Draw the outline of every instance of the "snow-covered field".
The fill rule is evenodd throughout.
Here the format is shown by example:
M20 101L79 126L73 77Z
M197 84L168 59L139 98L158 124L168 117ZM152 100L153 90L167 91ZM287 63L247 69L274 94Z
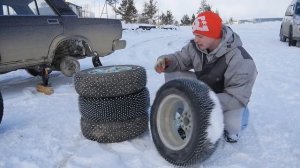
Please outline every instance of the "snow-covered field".
M32 77L22 70L13 72L0 75L0 87L4 100L4 117L0 129L0 168L65 168L162 168L173 167L158 154L148 132L142 136L126 142L110 144L101 144L87 140L82 136L79 123L80 117L77 102L78 96L74 89L73 79L65 77L57 71L52 74L51 84L56 92L49 96L36 92L35 87L41 80L37 77ZM268 23L233 25L232 28L241 36L245 47L255 60L259 72L250 104L250 124L244 132L239 142L235 144L231 144L221 141L217 151L205 163L196 167L259 168L300 168L300 95L299 91L300 83L300 47L288 47L287 43L279 42L279 35L280 22ZM156 58L160 55L173 52L180 49L192 38L191 27L182 27L176 30L166 30L154 29L150 31L135 30L125 30L122 38L128 41L126 49L118 51L102 59L103 65L124 64L133 64L140 65L146 68L148 77L147 87L150 89L151 104L155 97L155 93L164 82L163 75L156 74L153 68ZM81 60L81 69L92 68L91 58Z

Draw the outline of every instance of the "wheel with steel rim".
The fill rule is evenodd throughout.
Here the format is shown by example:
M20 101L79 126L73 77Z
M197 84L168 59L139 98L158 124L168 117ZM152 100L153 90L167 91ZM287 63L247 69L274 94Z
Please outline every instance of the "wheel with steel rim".
M205 84L199 81L190 79L176 79L165 83L158 91L151 109L150 120L150 127L153 141L159 153L169 162L178 166L188 166L206 160L214 151L218 142L222 135L224 130L223 115L222 109L217 97L213 91Z
M191 138L193 126L194 124L192 118L192 113L188 103L185 99L183 95L175 94L170 94L164 98L160 104L158 111L156 120L158 129L158 133L160 137L162 142L169 148L173 150L180 150L184 148L190 140ZM164 133L169 132L168 135Z

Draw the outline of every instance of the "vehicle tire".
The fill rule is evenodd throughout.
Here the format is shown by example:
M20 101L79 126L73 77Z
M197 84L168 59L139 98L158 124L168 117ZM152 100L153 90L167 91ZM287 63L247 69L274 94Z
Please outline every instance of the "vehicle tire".
M60 65L60 70L65 76L70 77L71 77L76 73L80 71L80 63L75 58L71 57L65 57L61 60Z
M150 127L153 141L159 153L169 162L178 166L189 166L205 160L215 151L219 140L223 134L224 129L223 116L221 106L215 93L209 89L207 85L197 80L189 79L176 79L165 83L158 91L151 109L150 120Z
M93 66L96 67L102 66L102 64L99 57L97 56L93 56L92 59Z
M295 40L293 40L293 30L291 26L289 30L289 35L288 40L289 38L288 45L291 46L295 46L297 41Z
M3 98L1 92L0 93L0 125L3 117L4 104L3 106Z
M38 70L30 68L25 70L28 71L26 72L33 76L42 76L42 70ZM53 70L48 70L48 73L49 75L52 71Z
M146 72L144 68L140 66L132 65L116 65L114 66L105 66L93 68L81 71L75 74L74 81L75 89L79 95L86 97L113 97L131 94L131 93L135 93L143 89L146 85Z
M148 109L150 104L149 93L148 89L144 88L143 90L136 93L131 94L117 97L107 98L103 98L87 97L79 96L79 110L83 118L91 121L98 122L124 121L130 119L146 114L148 114Z
M148 127L148 118L146 114L129 120L112 122L94 122L81 118L81 130L84 137L90 140L99 142L100 143L109 143L120 142L132 139L142 134L147 131Z
M279 35L280 37L280 41L285 42L286 42L286 38L283 34L282 30L282 26L280 29L280 35Z

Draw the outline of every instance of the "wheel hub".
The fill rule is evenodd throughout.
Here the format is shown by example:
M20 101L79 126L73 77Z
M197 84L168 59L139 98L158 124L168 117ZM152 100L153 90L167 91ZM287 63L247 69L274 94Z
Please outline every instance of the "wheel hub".
M191 109L189 105L185 99L178 95L172 94L165 97L162 101L158 110L157 124L159 136L160 136L163 143L171 149L175 150L179 150L184 148L188 143L191 137L193 126L192 114Z
M80 65L78 61L74 58L70 57L67 57L63 59L62 60L60 64L60 69L62 73L66 76L70 77L74 74L80 70Z

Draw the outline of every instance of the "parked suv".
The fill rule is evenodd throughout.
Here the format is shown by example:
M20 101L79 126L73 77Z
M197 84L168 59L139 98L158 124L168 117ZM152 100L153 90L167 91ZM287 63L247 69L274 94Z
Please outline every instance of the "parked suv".
M289 46L295 46L298 40L299 42L300 38L300 0L293 0L289 6L288 7L285 13L285 17L283 18L280 30L280 41L286 42L287 37L289 42L288 41Z
M122 26L120 20L114 19L90 18L81 18L76 15L64 0L0 0L0 73L4 73L19 69L25 69L33 76L47 74L53 70L61 71L65 76L71 76L79 70L80 66L78 60L87 57L94 57L92 59L94 66L102 65L99 58L110 54L116 50L125 48L126 40L121 40L122 36Z

